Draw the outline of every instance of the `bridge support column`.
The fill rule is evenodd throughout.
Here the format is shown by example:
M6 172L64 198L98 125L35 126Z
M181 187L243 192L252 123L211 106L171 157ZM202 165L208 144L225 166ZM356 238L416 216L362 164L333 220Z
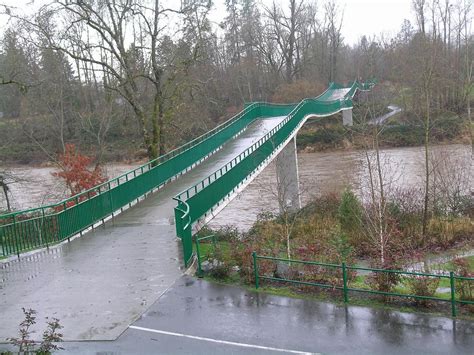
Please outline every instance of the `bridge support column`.
M290 211L295 211L301 208L297 159L296 140L295 136L283 149L278 155L276 159L277 184L278 198L280 213Z
M343 115L343 125L346 126L353 126L353 122L352 109L347 109L349 110L344 110L342 111Z

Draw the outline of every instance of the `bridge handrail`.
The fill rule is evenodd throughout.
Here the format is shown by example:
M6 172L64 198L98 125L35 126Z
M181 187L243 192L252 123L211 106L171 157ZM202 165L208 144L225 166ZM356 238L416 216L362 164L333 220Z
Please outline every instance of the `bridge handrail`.
M140 166L119 175L89 189L55 203L23 210L15 211L0 215L0 221L14 216L21 215L52 208L58 207L68 203L88 194L94 192L103 187L107 187L111 184L123 178L128 178L128 175L132 174L136 175L137 172L143 173L145 168L152 169L162 163L171 159L187 150L192 148L199 144L216 133L224 129L239 119L248 112L256 107L263 105L267 105L279 107L288 107L296 104L269 103L263 102L254 102L246 106L243 110L231 117L231 118L215 127L208 132L199 136L177 148Z
M197 187L200 185L203 187L208 185L204 184L207 180L209 184L211 179L213 176L215 181L216 177L216 174L228 166L231 166L233 162L236 162L240 157L245 155L252 147L256 146L267 139L267 136L271 136L290 120L300 109L306 102L311 101L316 101L320 104L329 106L334 104L335 102L346 101L354 96L356 90L363 90L358 88L363 86L359 83L355 82L351 86L351 90L346 94L344 98L334 100L330 101L318 101L329 89L322 94L317 97L304 99L299 103L295 106L294 110L289 113L288 116L270 131L251 146L234 158L229 162L225 165L209 175L197 183L190 187L182 191L176 195L174 199L181 200L184 195L188 195L193 190L196 192Z
M15 212L0 216L0 255L6 256L39 247L59 242L78 233L111 215L128 204L152 190L163 185L168 181L197 164L218 149L229 139L244 129L252 122L260 116L261 107L264 106L270 109L269 115L276 111L290 112L294 105L253 103L237 114L212 130L189 142L167 154L84 192L53 204Z
M87 193L93 192L99 188L107 185L129 175L139 171L143 173L142 169L147 168L151 169L159 164L172 158L186 150L195 146L219 131L225 128L238 119L254 107L253 105L257 105L260 103L252 103L226 121L220 124L209 131L197 137L177 148L144 164L119 175L89 189L55 203L50 204L28 209L16 211L0 215L0 220L16 215L25 214L44 209L60 206L81 196L87 195Z
M259 141L261 140L271 132L278 130L289 118L289 116L295 113L299 110L299 106L303 105L306 100L318 100L325 95L328 91L332 90L336 87L339 88L343 86L332 81L324 92L317 96L313 98L303 99L299 103L295 104L289 104L295 106L293 110L289 113L285 120L281 122L262 138ZM212 173L210 175L194 185L184 190L179 193L173 198L177 201L181 201L183 195L190 191L195 190L197 186L202 184L204 181L209 179L218 172L237 159L243 153L241 153L224 166ZM321 102L321 104L326 104L330 105L337 101L340 101L341 99L336 100ZM351 88L355 86L359 87L361 84L356 81L351 85ZM288 104L278 104L260 103L266 105L276 105L288 106Z

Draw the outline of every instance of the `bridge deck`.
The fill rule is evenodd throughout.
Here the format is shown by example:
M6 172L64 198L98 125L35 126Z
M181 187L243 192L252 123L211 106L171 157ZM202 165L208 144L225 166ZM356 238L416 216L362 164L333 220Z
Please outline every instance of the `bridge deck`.
M181 274L181 248L175 236L175 227L173 223L173 208L176 204L171 198L183 189L204 178L244 150L280 122L285 117L276 117L271 119L257 120L237 138L227 143L222 149L198 166L147 199L124 212L94 231L60 246L0 265L0 342L18 335L18 325L22 319L21 307L32 308L38 312L38 322L42 326L44 317L57 317L64 327L63 331L65 340L111 340L116 338L154 302Z

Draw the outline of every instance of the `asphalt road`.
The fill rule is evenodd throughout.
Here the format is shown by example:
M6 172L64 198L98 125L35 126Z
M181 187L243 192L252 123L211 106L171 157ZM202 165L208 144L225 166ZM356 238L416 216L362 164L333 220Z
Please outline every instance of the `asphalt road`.
M472 354L474 347L474 322L420 314L398 312L357 306L339 306L329 303L275 296L231 286L223 286L187 276L183 276L153 305L114 342L71 342L63 345L67 353L78 354L116 354L269 354L276 353L298 354L313 353L336 354Z

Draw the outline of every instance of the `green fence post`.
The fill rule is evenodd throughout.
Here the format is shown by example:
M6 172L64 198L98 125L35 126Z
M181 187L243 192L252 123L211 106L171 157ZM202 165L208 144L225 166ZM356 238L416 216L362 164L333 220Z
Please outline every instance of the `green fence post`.
M259 279L258 270L257 259L257 255L255 251L252 254L254 267L255 285L256 289L260 288L259 287Z
M451 271L450 274L450 279L451 297L451 304L452 316L455 317L456 317L456 308L455 289L455 285L454 272Z
M342 263L343 288L344 302L346 303L348 302L348 298L347 281L347 271L345 262Z
M14 214L13 217L13 232L14 242L14 246L16 250L16 253L19 259L20 256L20 250L18 237L17 230L16 218L16 214Z
M45 218L45 212L44 208L41 209L42 213L42 217L40 227L40 232L42 244L46 239L46 244L48 250L49 248L48 236L45 232L44 224L46 219Z
M202 270L200 256L199 238L196 238L196 253L198 265L198 270L197 275L198 277L202 277Z

